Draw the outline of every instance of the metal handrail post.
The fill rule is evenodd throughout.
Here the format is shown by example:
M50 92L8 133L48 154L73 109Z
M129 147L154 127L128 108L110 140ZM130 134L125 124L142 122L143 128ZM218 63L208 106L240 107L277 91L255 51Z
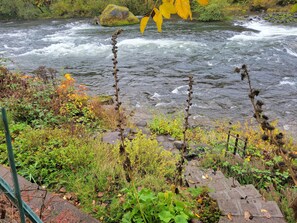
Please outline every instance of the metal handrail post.
M2 114L2 118L4 126L4 129L6 138L6 142L9 160L9 162L12 174L13 179L15 196L17 200L17 204L19 211L20 215L21 223L25 223L25 215L23 207L23 203L21 197L20 189L18 181L16 168L15 164L14 157L11 140L8 124L7 116L5 108L2 108L1 110Z

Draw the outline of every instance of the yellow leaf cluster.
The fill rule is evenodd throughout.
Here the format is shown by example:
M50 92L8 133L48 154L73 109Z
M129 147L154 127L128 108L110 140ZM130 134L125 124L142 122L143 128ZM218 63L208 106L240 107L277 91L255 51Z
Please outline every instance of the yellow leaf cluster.
M154 7L150 13L142 18L140 24L140 31L143 35L144 32L150 17L152 17L154 22L155 22L158 30L160 32L162 31L163 17L169 20L172 14L176 14L182 18L182 19L186 19L190 18L192 21L192 12L190 6L190 0L162 0L162 4L158 7L160 8ZM200 5L205 6L208 4L208 0L197 0L197 1Z

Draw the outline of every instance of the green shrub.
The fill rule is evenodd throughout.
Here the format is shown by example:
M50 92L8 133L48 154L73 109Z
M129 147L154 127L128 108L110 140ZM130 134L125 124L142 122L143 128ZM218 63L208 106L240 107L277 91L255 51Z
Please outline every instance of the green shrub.
M194 215L191 210L192 207L189 203L182 201L180 197L171 191L161 192L157 194L152 191L148 189L143 189L139 191L133 190L126 190L127 195L126 199L127 199L123 206L124 211L125 213L121 221L121 222L125 223L136 222L148 222L163 223L174 222L187 223Z
M224 9L229 4L227 0L211 0L209 4L206 6L201 6L198 4L197 3L193 11L197 13L198 13L198 15L197 19L201 21L207 21L205 22L214 21L221 21L226 19L226 17Z
M129 154L129 156L131 163L132 169L136 171L141 176L152 175L158 178L163 178L167 177L172 178L174 175L177 158L170 152L165 150L160 146L155 138L149 138L145 135L139 132L136 136L132 141L126 140L125 145L126 143L126 150Z
M41 185L53 186L65 181L65 176L86 166L90 163L94 156L92 152L89 148L88 141L73 135L71 135L69 131L64 129L49 129L35 130L25 126L25 131L23 130L14 140L14 144L16 165L19 173L28 179ZM1 163L8 164L5 157L7 156L6 152L2 147L1 154ZM15 133L14 126L12 129L12 134L16 134ZM20 125L19 129L24 126Z
M291 9L290 12L292 13L296 13L297 11L297 4L294 4Z
M20 18L27 19L34 18L40 15L42 13L41 12L38 8L34 6L34 4L29 1L17 0L1 0L0 5L0 18Z
M155 116L153 120L149 123L149 126L152 131L157 134L162 134L166 135L168 134L175 138L180 139L182 139L183 135L183 119L181 115L175 118L171 117L165 117L165 115L160 115L162 116Z

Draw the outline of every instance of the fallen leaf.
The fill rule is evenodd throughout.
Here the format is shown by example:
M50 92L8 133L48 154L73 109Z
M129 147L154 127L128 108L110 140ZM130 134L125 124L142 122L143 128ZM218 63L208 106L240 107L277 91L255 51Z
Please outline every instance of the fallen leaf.
M261 209L261 214L262 212L263 216L269 219L271 218L271 214L265 209Z
M249 221L253 219L253 215L248 211L244 211L244 219L247 221Z
M104 196L104 192L98 192L97 197L100 198Z
M204 175L202 175L202 179L208 179L210 177L206 174Z
M92 205L95 205L96 203L96 201L94 199L92 202Z
M120 203L124 203L125 202L125 198L124 197L120 197L119 201L120 199Z
M188 180L188 183L193 184L194 184L196 183L192 180Z
M102 203L101 206L103 207L105 207L109 204L105 203Z
M200 204L204 201L202 200L204 199L200 198L196 200L198 201L197 202Z
M227 214L227 218L231 221L233 220L232 215L230 212Z

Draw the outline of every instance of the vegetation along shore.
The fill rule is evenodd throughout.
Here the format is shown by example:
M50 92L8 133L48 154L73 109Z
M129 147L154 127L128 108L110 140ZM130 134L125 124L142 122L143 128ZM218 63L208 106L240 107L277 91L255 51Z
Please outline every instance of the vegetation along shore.
M1 0L0 5L1 32L2 49L6 51L0 58L0 107L6 107L18 174L50 191L58 194L63 198L100 222L147 223L203 223L259 221L295 223L297 218L297 150L296 139L290 134L296 121L293 117L296 106L296 65L297 47L294 41L297 35L296 23L297 0L199 0L195 1L171 0L156 1L150 0ZM128 7L133 14L141 16L140 23L132 26L106 27L90 24L91 20L102 13L109 3ZM0 125L0 165L9 166L4 129L1 116ZM8 210L8 197L0 205L1 218L12 219L17 215ZM227 203L237 199L242 208L238 213ZM220 185L237 192L232 194L218 190ZM193 22L179 22L184 19L193 18ZM229 21L240 19L239 25ZM33 68L39 61L38 68Z

